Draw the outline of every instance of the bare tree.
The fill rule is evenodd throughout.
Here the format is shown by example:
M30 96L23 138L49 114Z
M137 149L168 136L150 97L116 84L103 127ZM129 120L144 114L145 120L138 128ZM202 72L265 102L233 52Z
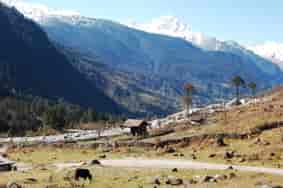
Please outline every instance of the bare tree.
M184 96L182 98L183 103L185 107L185 111L187 118L189 115L189 113L191 109L193 103L193 99L192 96L195 89L196 88L192 85L194 84L188 83L184 85Z

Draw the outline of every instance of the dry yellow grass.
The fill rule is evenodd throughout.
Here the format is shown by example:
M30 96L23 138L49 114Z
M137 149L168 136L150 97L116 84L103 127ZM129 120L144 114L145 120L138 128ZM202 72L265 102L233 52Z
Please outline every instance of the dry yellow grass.
M24 172L20 172L0 173L0 184L5 184L9 181L14 181L19 182L25 185L25 187L29 187L40 188L48 186L67 188L72 188L71 184L63 178L72 170L68 169L59 170L50 164L57 163L58 159L52 159L46 160L45 157L50 155L50 153L57 156L60 162L67 162L73 159L72 161L84 161L89 160L88 158L93 151L81 152L81 150L73 150L74 155L70 156L71 150L62 148L54 150L53 151L49 148L42 148L31 153L32 158L30 158L30 154L25 151L19 150L15 153L10 153L11 158L21 156L22 160L18 162L30 162L34 168L30 171ZM180 170L176 173L172 172L171 169L146 169L124 168L120 168L100 167L94 166L89 168L94 176L94 181L90 183L86 182L78 182L76 188L83 184L85 188L97 187L102 188L116 187L131 188L136 187L151 188L154 186L149 182L155 177L159 177L162 181L161 188L166 188L169 186L164 184L165 177L170 176L181 178L186 181L190 180L196 176L200 176L222 174L228 175L231 171L226 170L222 171L204 170ZM237 187L253 188L256 184L263 183L274 185L283 185L283 180L281 176L275 176L263 174L251 173L245 173L235 172L237 176L236 178L221 181L217 183L198 183L194 185L190 185L190 187L197 188L213 187L222 188L239 188ZM33 183L29 183L25 181L29 178L34 178L39 182Z

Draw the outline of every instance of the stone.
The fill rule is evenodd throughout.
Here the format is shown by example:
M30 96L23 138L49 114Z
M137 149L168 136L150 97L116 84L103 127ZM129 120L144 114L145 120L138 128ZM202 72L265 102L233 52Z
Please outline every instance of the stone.
M25 179L25 182L28 183L37 183L39 181L37 179L33 178L29 178Z
M108 156L104 155L100 155L99 157L100 159L104 159Z
M179 169L176 168L172 169L172 172L178 172L178 170Z
M171 185L175 186L182 185L183 184L183 180L182 179L171 176L167 177L167 178L165 182L167 185Z
M199 183L196 181L197 180L192 179L189 180L184 182L185 185L190 185Z
M176 151L177 150L171 147L167 147L165 150L166 153L175 153Z
M210 153L209 158L213 158L216 157L216 154L211 154Z
M230 166L226 169L229 170L234 170L233 166Z
M226 151L224 154L224 159L232 159L234 156L235 152L233 151Z
M15 182L10 182L7 184L7 188L22 188L22 186Z
M201 179L201 183L215 182L215 178L211 176L205 176Z
M232 179L238 176L236 174L232 172L233 173L229 173L228 178L228 179Z
M223 181L227 179L228 179L227 175L222 174L220 175L218 174L213 177L218 181Z
M92 165L101 165L100 161L98 160L93 160L89 163Z
M197 158L195 154L191 154L191 158L194 160L198 159Z
M162 178L158 177L153 177L155 178L150 178L148 182L149 184L160 185L161 185L161 181L159 180Z

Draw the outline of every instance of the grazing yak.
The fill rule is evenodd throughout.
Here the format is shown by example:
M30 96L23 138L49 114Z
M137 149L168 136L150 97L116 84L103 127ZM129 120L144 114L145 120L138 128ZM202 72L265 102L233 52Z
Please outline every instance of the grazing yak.
M88 169L76 169L75 174L75 180L77 181L81 178L85 180L89 179L87 180L91 181L92 179L92 175Z

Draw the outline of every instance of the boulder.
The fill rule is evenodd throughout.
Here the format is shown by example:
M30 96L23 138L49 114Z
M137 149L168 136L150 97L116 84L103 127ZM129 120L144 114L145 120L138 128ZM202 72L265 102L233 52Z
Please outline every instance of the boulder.
M195 184L199 183L195 180L193 179L191 179L187 181L184 181L184 183L186 186Z
M212 176L205 176L201 179L201 183L215 182L216 182L216 179Z
M232 171L230 174L229 172L228 179L232 179L238 176L234 173Z
M148 182L149 184L160 185L161 185L161 181L159 180L162 178L158 177L153 177L155 178L150 178Z
M211 154L207 157L211 158L215 158L216 156L216 154Z
M104 155L100 155L99 157L100 159L104 159L108 156Z
M178 170L179 169L176 168L172 169L172 172L178 172Z
M92 160L90 163L90 165L101 165L100 161L98 160Z
M226 169L229 170L234 170L233 166L230 166Z
M234 156L235 152L233 151L226 151L224 154L224 159L230 159L234 158Z
M213 177L218 181L223 181L227 179L228 179L227 175L222 174L220 175L218 174Z
M37 179L33 178L27 178L23 181L26 183L31 184L36 183L39 181Z
M15 182L9 182L6 187L9 188L22 188L22 186Z
M167 178L165 182L167 185L171 185L175 186L182 185L183 184L183 180L182 179L171 176L167 177Z
M176 151L177 150L171 147L167 147L166 149L165 147L165 152L168 153L175 153Z

